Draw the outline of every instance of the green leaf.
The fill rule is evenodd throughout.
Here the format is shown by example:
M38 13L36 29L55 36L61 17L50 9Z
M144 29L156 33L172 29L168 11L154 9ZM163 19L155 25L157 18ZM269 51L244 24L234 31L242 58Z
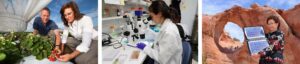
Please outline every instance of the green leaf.
M36 55L36 59L38 60L42 60L43 58L42 54L38 54L40 55Z
M30 48L33 44L32 42L27 42L27 44L26 48Z
M48 55L46 50L43 50L43 57L46 58L49 56L50 55Z
M4 53L0 53L0 61L4 60L6 58L6 54Z
M38 54L37 50L33 50L32 53L32 54L36 56L37 54L38 56Z
M10 53L7 55L6 56L10 58L14 57L13 58L15 59L8 59L13 61L18 60L19 60L26 56L33 55L37 57L35 58L42 60L40 59L47 58L51 53L51 51L53 47L52 42L53 42L50 38L46 37L44 37L37 35L33 35L32 33L24 32L13 32L9 33L0 33L0 52L7 53L5 54ZM16 41L20 41L19 43L13 44L11 43ZM22 58L19 58L20 57Z

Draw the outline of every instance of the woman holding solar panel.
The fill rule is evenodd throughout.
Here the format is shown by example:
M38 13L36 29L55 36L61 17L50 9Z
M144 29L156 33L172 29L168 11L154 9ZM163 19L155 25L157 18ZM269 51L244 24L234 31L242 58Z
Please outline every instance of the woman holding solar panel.
M271 16L267 18L267 25L264 26L265 31L267 34L265 35L267 38L269 42L269 45L271 46L267 47L264 51L259 52L260 57L259 64L283 64L283 58L284 42L283 37L284 33L280 30L279 31L280 22L279 18L276 16Z

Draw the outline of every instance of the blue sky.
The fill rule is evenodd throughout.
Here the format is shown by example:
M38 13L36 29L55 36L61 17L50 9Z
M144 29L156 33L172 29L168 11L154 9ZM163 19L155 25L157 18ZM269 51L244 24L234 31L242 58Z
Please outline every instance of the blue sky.
M229 33L229 34L232 38L236 38L240 40L240 42L243 42L245 37L240 35L244 35L243 31L244 30L237 25L237 24L230 22L228 22L225 26L224 28L225 32Z
M233 6L236 5L246 8L250 8L251 4L256 3L260 5L261 6L267 5L273 8L287 10L292 8L296 5L300 3L300 0L203 0L202 3L202 13L204 14L213 15L217 13L223 12L224 10L229 9Z
M254 3L256 3L260 5L260 6L264 6L265 5L269 6L273 8L286 10L294 8L295 5L300 4L300 0L203 0L202 3L202 13L204 14L213 15L224 11L225 10L230 9L232 6L237 5L246 8L250 8L250 6ZM227 23L227 24L224 29L225 29L226 33L227 31L231 37L237 38L242 41L243 41L245 37L240 35L244 35L242 30L239 26L235 24L230 22L231 23Z
M94 27L97 27L98 25L98 1L96 0L75 0L75 1L79 7L81 13L82 13L88 16L92 17ZM64 4L70 1L73 1L71 0L52 0L47 6L50 10L51 12L50 19L54 21L58 26L61 29L65 28L64 27L63 23L61 19L60 13L59 13L62 6ZM32 28L32 22L31 20L28 24L27 30L25 31L30 31L34 30ZM37 13L36 17L39 16L39 13ZM34 19L33 17L32 21Z

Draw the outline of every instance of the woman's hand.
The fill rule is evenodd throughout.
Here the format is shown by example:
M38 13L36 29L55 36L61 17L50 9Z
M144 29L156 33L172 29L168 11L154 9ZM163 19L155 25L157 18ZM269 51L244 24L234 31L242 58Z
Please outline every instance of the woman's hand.
M74 58L80 54L80 52L76 50L70 54L67 54L60 56L61 57L57 59L60 61L68 61Z
M75 57L70 54L66 54L61 56L59 56L61 57L57 59L60 61L64 61L65 62L70 60Z
M142 43L138 43L137 45L136 43L136 47L142 50L145 48L146 44Z

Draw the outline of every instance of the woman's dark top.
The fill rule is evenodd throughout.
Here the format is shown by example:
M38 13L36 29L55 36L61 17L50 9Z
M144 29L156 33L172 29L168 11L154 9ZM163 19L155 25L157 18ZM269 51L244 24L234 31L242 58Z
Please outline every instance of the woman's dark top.
M284 42L283 34L285 34L281 31L277 30L277 31L267 34L266 33L267 40L268 38L269 44L270 46L265 49L263 49L265 50L258 53L262 56L260 56L259 64L283 64L283 58Z

